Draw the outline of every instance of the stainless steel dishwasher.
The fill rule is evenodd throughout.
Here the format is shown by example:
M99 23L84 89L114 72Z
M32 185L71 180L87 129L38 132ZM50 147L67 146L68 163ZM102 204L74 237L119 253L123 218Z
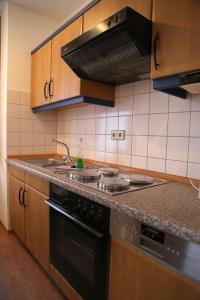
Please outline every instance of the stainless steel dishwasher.
M130 246L132 246L151 255L157 259L165 263L191 278L195 281L199 283L200 281L200 245L194 243L168 233L162 231L146 224L144 224L124 214L120 213L115 210L111 210L110 223L110 230L112 235L128 244Z

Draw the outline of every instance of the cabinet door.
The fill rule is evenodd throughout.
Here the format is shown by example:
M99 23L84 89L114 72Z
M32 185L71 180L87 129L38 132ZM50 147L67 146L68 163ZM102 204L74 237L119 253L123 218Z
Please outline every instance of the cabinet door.
M157 32L159 35L159 39L157 42L157 61L159 65L156 71L153 57L152 55L152 68L151 77L156 78L199 69L200 67L200 57L199 53L200 49L200 1L194 0L154 0L153 5L153 43Z
M37 51L32 55L32 67L31 88L31 103L32 107L34 107L46 104L49 102L48 91L49 84L50 78L51 56L51 41L48 42L48 43L43 46Z
M124 0L126 1L118 0L102 0L99 2L94 6L89 9L84 15L84 32L85 32L89 30L96 25L105 19L124 8L124 7L128 6L139 12L141 14L145 16L146 18L151 19L151 12L152 0Z
M83 16L81 16L71 24L67 27L55 37L52 40L52 54L51 77L51 81L50 96L50 101L53 102L61 100L80 95L80 79L64 61L61 57L61 47L68 43L82 34L82 22Z
M22 243L25 243L25 223L24 212L24 208L22 203L20 203L20 196L22 196L22 194L24 187L24 183L18 179L11 175L9 175L9 195L10 215L11 227Z
M25 185L26 194L25 201L25 211L26 233L26 245L29 250L34 256L45 270L49 273L49 210L48 206L43 202L47 197L29 186Z
M166 267L152 258L145 255L134 249L128 247L117 240L113 239L111 244L110 267L109 297L109 300L163 300L200 300L200 286L196 285L191 281Z

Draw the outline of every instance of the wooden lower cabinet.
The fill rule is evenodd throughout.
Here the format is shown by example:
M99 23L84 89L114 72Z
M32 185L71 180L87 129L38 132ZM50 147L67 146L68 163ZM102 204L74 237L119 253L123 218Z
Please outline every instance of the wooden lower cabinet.
M47 197L31 187L25 184L26 197L25 198L25 213L26 235L26 246L46 271L49 272L49 208L44 202Z
M109 300L200 300L200 287L188 279L179 275L179 274L163 265L152 258L143 254L136 250L127 246L120 241L112 239L111 247L110 264L109 293Z
M32 182L34 186L38 182L38 189L45 191L46 195L43 194L24 182L13 176L11 171L9 175L9 194L10 214L11 226L13 230L20 240L29 250L44 269L49 274L49 207L44 202L48 195L47 192L47 187L48 183L42 179L33 177L35 176L25 174L25 182L27 177L29 183L31 178L35 179ZM23 192L24 194L24 202L23 199Z
M25 244L25 224L24 207L22 203L20 203L20 197L23 191L24 187L24 182L15 177L11 175L10 174L8 178L9 182L9 196L10 214L10 218L11 226L16 234L23 244Z

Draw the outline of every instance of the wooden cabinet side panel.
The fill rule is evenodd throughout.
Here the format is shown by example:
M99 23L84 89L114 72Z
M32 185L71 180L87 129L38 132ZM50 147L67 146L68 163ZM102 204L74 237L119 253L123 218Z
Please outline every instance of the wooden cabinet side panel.
M25 185L26 194L25 207L26 234L26 245L29 250L35 257L44 269L49 273L49 208L44 202L47 197L37 191L31 187L27 185Z
M81 16L71 24L67 27L55 37L53 38L52 43L52 64L51 68L52 88L53 97L49 100L53 102L61 100L80 95L80 79L64 61L61 57L61 47L68 43L82 34L82 22L83 16Z
M25 172L25 183L33 187L34 188L38 191L47 196L49 196L49 182L43 179L38 176L36 176L28 172Z
M100 83L94 81L86 80L85 79L81 81L81 95L85 96L92 97L100 99L109 100L114 100L115 98L115 87L106 84Z
M174 271L158 262L152 258L143 254L136 250L128 247L118 240L112 239L111 252L110 271L109 294L109 300L156 300L179 300L177 299L186 300L200 300L200 286L195 284L190 280L183 277Z
M157 78L190 71L200 69L200 57L199 53L200 45L200 2L195 0L182 0L177 1L169 0L153 0L153 40L157 31L160 36L157 46L157 59L159 66L157 70L155 69L153 55L152 58L152 63L151 78Z
M25 223L24 208L19 202L19 192L20 188L24 189L24 183L13 176L9 175L8 177L9 197L10 215L11 227L22 243L25 243Z
M50 80L51 55L51 41L49 41L36 52L32 55L31 77L31 107L35 107L49 103L49 99L45 99L44 94L44 86L46 81L49 82ZM46 93L48 97L48 89L46 89L47 93Z
M82 31L86 32L105 19L109 17L113 14L119 11L125 7L128 6L132 8L149 19L151 19L151 14L152 0L128 0L124 1L120 0L102 0L99 2L94 6L89 9L84 15L84 30Z

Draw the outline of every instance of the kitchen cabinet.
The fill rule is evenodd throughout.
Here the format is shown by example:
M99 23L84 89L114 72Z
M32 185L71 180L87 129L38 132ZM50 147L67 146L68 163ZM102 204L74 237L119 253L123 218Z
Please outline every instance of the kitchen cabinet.
M179 300L177 299L186 300L200 300L200 287L184 277L183 277L176 272L150 257L141 253L136 249L129 247L120 241L113 238L111 243L110 266L109 293L109 300L156 300Z
M31 102L32 107L36 107L55 102L81 96L90 97L107 100L114 100L114 87L104 84L88 80L80 79L64 61L61 57L61 47L82 34L83 20L83 16L81 16L59 33L51 40L32 55L32 80L31 93L32 97Z
M48 235L49 229L49 208L44 202L47 197L29 186L25 185L26 194L25 201L25 213L26 235L26 246L46 271L49 272L49 233Z
M128 0L124 1L118 0L102 0L85 12L84 17L83 31L85 32L89 30L99 23L125 7L128 6L132 8L149 19L151 19L151 14L152 0Z
M40 106L48 103L49 101L49 87L50 77L51 55L51 41L50 41L42 47L36 52L32 55L32 66L31 87L31 96L32 106Z
M47 189L48 183L44 180L25 172L23 181L16 178L13 174L19 175L19 173L21 178L22 171L17 172L15 168L10 168L9 173L9 194L10 212L11 226L13 230L20 240L29 250L44 269L49 273L49 208L44 202L48 195ZM45 194L41 193L44 192Z
M50 93L50 101L53 102L64 99L69 98L76 96L80 94L80 79L64 61L61 57L61 47L77 37L82 34L82 17L77 19L77 20L67 27L54 38L52 40L52 54L51 77L51 85L52 87Z
M153 48L152 63L151 78L160 78L162 77L195 70L200 69L200 58L199 54L200 44L200 1L194 0L180 0L176 1L170 0L153 0L153 14L152 18L153 22ZM157 61L157 65L155 65Z
M17 178L11 175L10 174L8 178L9 180L9 193L10 213L10 217L11 225L14 231L23 244L25 244L25 226L24 207L22 201L22 194L24 190L24 182L23 182Z

